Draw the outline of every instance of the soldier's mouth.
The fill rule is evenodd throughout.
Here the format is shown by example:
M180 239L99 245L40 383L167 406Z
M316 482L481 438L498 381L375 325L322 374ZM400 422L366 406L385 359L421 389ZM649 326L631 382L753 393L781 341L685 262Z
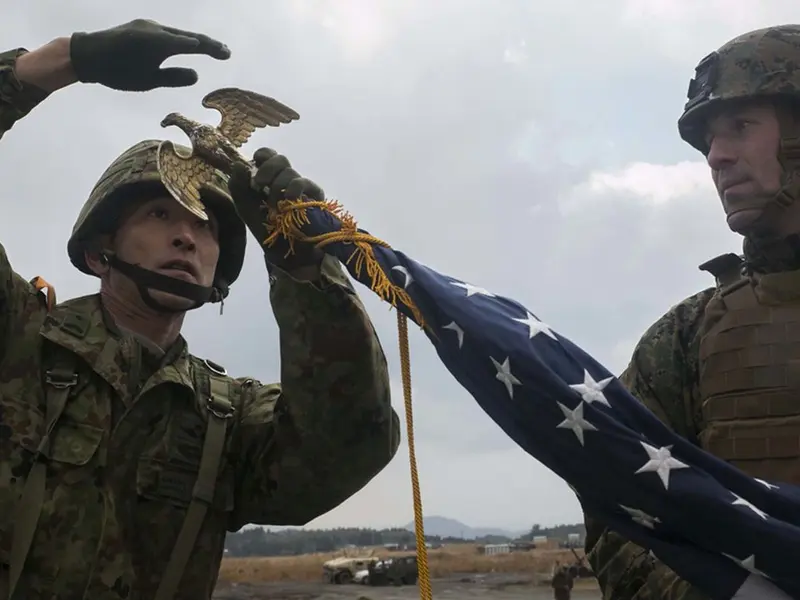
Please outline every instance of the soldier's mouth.
M189 262L180 260L165 262L161 267L162 270L168 270L181 272L190 275L194 278L197 276L195 268Z

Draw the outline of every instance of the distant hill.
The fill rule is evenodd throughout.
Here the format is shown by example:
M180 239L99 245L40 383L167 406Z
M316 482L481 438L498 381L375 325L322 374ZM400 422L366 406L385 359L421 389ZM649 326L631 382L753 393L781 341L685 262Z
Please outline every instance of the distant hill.
M526 530L511 531L499 528L483 527L471 527L455 519L439 516L428 516L423 518L423 523L426 536L435 536L455 538L461 538L466 540L484 537L485 536L499 536L511 538L515 538L528 533L530 529ZM412 521L403 528L410 531L414 532L414 522Z

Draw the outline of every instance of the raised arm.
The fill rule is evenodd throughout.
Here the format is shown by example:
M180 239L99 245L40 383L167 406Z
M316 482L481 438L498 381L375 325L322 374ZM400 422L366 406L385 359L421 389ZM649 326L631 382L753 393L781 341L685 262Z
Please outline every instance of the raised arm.
M19 120L25 116L53 91L70 83L69 42L68 38L62 38L31 52L21 48L0 53L0 139Z
M274 269L270 298L280 332L281 385L254 385L243 410L237 473L236 513L231 525L234 530L248 523L282 525L302 525L334 508L361 489L391 461L398 448L400 436L399 418L391 407L389 378L385 358L379 341L364 307L337 261L329 257L323 261L319 283L299 281L279 269Z
M0 139L19 120L24 117L53 91L74 82L69 61L69 38L60 38L32 52L22 48L0 53ZM31 317L44 309L43 298L36 292L35 288L13 270L4 247L0 244L0 362L4 358L9 340L17 327L24 327Z
M696 426L692 412L693 398L697 397L697 331L706 305L713 293L713 288L697 294L678 304L648 329L637 345L629 365L620 378L625 387L650 410L678 434L692 441L696 440ZM631 542L596 519L584 508L585 525L587 533L585 547L588 560L599 582L605 600L708 600L707 596L676 575L668 566L652 558L647 550Z
M193 85L197 80L197 73L192 69L177 67L162 70L161 62L177 54L203 54L221 60L227 59L231 53L225 45L204 35L163 26L152 21L135 20L110 29L89 33L79 32L67 37L60 37L31 52L21 48L0 53L0 138L50 94L73 83L95 83L118 90L145 91L160 87L176 87ZM15 327L24 327L32 311L41 310L40 294L24 279L13 271L4 247L0 244L0 361L3 356Z

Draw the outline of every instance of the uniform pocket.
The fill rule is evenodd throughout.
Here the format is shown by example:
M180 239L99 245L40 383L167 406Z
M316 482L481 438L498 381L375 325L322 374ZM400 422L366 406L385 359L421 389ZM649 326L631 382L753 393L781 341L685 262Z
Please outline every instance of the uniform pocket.
M52 439L49 457L52 461L77 466L83 466L88 464L98 451L104 435L104 429L86 424L67 421L62 421L57 425L55 434Z

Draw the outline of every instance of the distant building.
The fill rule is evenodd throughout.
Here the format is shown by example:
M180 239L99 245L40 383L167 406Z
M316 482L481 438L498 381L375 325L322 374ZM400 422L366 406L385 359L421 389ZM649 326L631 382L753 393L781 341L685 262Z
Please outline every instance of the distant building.
M488 544L481 547L481 552L486 555L506 554L512 552L512 545L507 543L503 544Z

